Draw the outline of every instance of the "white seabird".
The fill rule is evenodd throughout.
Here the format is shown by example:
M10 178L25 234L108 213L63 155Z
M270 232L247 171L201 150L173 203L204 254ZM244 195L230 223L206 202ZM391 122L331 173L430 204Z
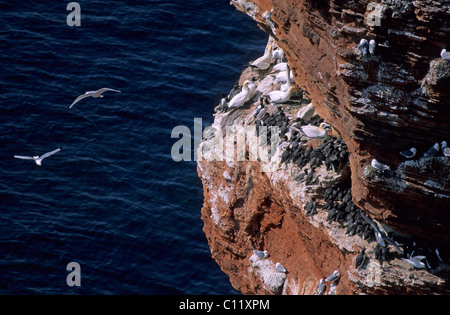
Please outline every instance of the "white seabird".
M286 82L280 87L280 91L286 92L287 91L288 91L291 86L291 80L290 78L291 77L287 78ZM291 73L288 63L286 66L286 72L287 72Z
M440 54L442 59L446 60L450 60L450 52L445 49L442 49L442 50Z
M289 100L293 92L297 89L295 86L291 86L287 91L274 91L267 93L267 95L272 103L281 103L285 102Z
M361 52L362 56L363 56L367 55L369 46L368 40L363 38L363 40L362 38L357 46L358 50Z
M411 158L415 156L417 153L417 152L416 148L413 147L409 149L404 151L401 151L400 154L401 155L407 158Z
M248 96L250 92L249 85L251 83L249 80L245 80L243 84L242 90L232 98L228 104L228 107L231 108L238 107L242 105L248 100Z
M417 255L419 256L411 256L408 258L402 258L402 259L412 266L419 269L424 269L426 264L421 261L422 260L426 258L426 256Z
M263 56L260 57L251 63L251 67L252 66L259 68L261 70L265 70L269 68L271 63L272 57L272 45L268 45L266 51Z
M309 121L315 113L314 107L313 107L312 103L309 104L303 107L299 110L297 114L297 118L299 118L305 121Z
M262 251L258 250L253 250L253 251L256 255L258 258L263 259L267 258L269 255L267 250Z
M14 155L15 158L20 159L34 160L37 165L40 166L41 166L43 159L44 159L60 151L61 149L59 148L57 149L52 151L44 154L40 156L24 156Z
M338 270L335 270L332 274L325 279L325 282L335 281L339 279L340 278L340 274Z
M439 143L435 143L425 154L424 152L424 157L431 157L436 155L439 151L440 147L439 148Z
M256 90L257 87L255 83L251 81L250 80L247 86L249 90L249 92L247 96L246 101L250 100L251 99L255 96L257 91Z
M287 271L285 267L278 262L277 262L275 266L276 270L279 272L286 273Z
M281 48L277 48L279 49L274 50L272 54L272 59L273 61L280 60L280 61L283 60L284 56L285 55L283 50Z
M288 63L286 62L282 62L277 64L271 69L278 71L286 71Z
M320 295L321 295L325 292L326 288L326 284L325 284L323 279L320 279L317 290L317 294Z
M329 131L330 126L329 124L322 122L319 126L319 127L312 125L302 126L301 128L305 135L311 138L324 138L327 134L328 129Z
M374 41L373 39L369 41L369 44L368 49L370 54L372 55L375 53L376 45L375 39Z
M373 159L371 163L371 166L375 169L379 170L380 171L385 171L390 170L390 167L380 162L375 159Z
M120 93L121 91L113 89L107 88L102 88L96 91L89 91L77 97L73 103L71 104L69 108L71 108L78 102L83 99L87 97L101 98L105 97L101 94L107 91L119 92Z
M292 71L290 70L280 71L275 77L275 80L279 82L285 82L288 80L288 76L291 81L294 81L294 77ZM289 72L289 76L288 74Z
M450 149L447 145L447 142L446 141L442 141L441 144L441 149L444 155L445 156L449 157L450 155Z

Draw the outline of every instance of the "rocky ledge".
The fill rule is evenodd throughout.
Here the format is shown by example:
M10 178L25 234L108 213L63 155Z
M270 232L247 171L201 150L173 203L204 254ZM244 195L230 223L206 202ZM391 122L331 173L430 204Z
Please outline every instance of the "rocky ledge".
M439 55L450 37L450 5L440 1L399 1L235 0L230 2L253 19L270 36L264 55L269 56L268 65L263 62L247 68L227 98L217 107L213 126L205 134L199 149L198 172L204 186L204 204L202 210L204 229L213 257L229 277L233 286L244 294L448 294L450 290L450 157L444 155L442 141L449 140L450 101L450 61ZM233 146L241 140L228 141L225 135L229 128L256 126L252 135L259 141L244 140L245 153L231 158L216 147L218 142ZM270 99L270 92L286 87L282 78L284 61L294 74L290 98L283 100ZM262 146L261 139L276 133L280 141L270 146L269 160L253 158L252 153ZM244 102L233 103L233 97L243 91L247 93ZM413 147L418 151L411 159L399 153ZM436 143L440 144L436 153L423 156ZM316 134L311 134L304 126L313 126ZM340 276L327 280L336 271Z

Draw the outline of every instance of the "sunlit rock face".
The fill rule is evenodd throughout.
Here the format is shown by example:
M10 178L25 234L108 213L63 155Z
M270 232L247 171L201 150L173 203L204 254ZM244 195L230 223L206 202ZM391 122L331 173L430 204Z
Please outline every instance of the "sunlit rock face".
M254 69L245 69L238 86L249 78L259 87L257 96L240 109L216 112L214 125L225 133L226 125L250 126L274 116L270 123L278 122L280 107L288 126L294 123L298 110L311 101L317 115L313 123L324 121L332 126L327 139L300 139L299 143L311 152L326 154L331 149L347 152L335 167L324 162L316 167L312 156L286 160L277 171L265 172L263 163L256 161L198 161L198 172L203 183L205 200L202 212L204 228L213 256L237 289L246 294L315 294L319 281L338 269L341 275L336 294L385 293L448 293L450 232L450 159L439 152L433 157L424 157L424 153L437 142L450 141L450 61L441 58L440 53L450 41L450 5L440 1L397 1L237 0L230 3L251 17L271 36L268 44L283 50L294 76L295 83L302 90L284 105L268 104L260 114L258 107L261 103L258 97L278 88L274 72L262 73ZM369 223L362 220L361 212L392 238L400 248L387 244L382 253ZM410 254L427 256L427 268L415 268L405 260ZM364 247L367 258L363 268L356 268L355 259ZM388 172L381 172L370 165L373 158L390 167ZM270 256L260 261L253 256L253 249L268 250ZM398 153L412 147L418 149L415 157L408 159ZM376 43L366 50L358 46L362 38ZM292 147L292 129L287 137L290 146L279 148L280 155ZM287 268L287 273L278 274L274 266L278 262ZM330 191L338 191L337 196L329 197ZM358 229L352 227L353 221L359 222ZM202 149L211 140L203 140ZM334 207L339 215L334 218Z

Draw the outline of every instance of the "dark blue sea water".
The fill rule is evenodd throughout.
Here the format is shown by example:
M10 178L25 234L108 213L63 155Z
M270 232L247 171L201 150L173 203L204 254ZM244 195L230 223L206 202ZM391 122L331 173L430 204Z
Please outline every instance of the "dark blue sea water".
M179 124L193 129L193 118L203 118L204 126L212 123L214 106L218 104L220 92L227 93L238 78L245 64L263 52L267 37L248 17L234 9L227 0L113 1L78 1L81 7L81 27L69 27L66 22L68 1L2 1L0 5L0 169L0 294L236 294L228 279L211 257L200 215L204 195L194 162L174 162L170 155L172 145L171 130ZM79 94L103 87L118 89L123 93L108 92L102 99L86 98L69 110L69 106ZM81 265L81 287L68 287L66 265L73 261ZM62 147L60 152L44 161L41 168L31 161L15 159L12 155L38 155Z

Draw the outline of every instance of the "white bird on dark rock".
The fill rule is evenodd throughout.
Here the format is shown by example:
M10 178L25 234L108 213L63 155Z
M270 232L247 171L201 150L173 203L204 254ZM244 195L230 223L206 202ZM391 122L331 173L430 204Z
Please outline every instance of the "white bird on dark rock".
M231 108L238 107L242 105L247 101L250 91L249 87L250 81L248 80L246 80L243 84L242 90L232 98L228 104L228 107Z
M376 44L375 40L371 39L373 40L370 40L368 49L370 54L373 55L375 53L376 45Z
M371 166L375 169L381 171L386 171L390 170L390 167L380 162L375 159L373 159L371 163Z
M44 154L40 156L24 156L14 155L15 158L20 159L34 160L37 165L40 166L41 166L43 159L44 159L52 155L53 155L61 150L60 148L57 149L52 151Z
M424 157L432 157L436 155L439 151L440 150L439 143L435 143L424 155Z
M322 122L319 126L319 127L311 125L309 125L301 127L302 131L306 134L305 135L311 138L322 138L326 137L327 133L328 129L329 131L330 126L329 124Z
M368 52L369 46L367 39L362 38L357 46L357 47L362 55L362 56L366 56Z
M441 144L441 149L444 155L445 156L449 157L450 155L450 149L447 145L447 142L446 141L442 141Z
M340 274L338 270L335 270L332 274L325 279L325 282L329 282L338 280L340 278Z
M73 103L71 104L69 108L71 108L78 102L83 99L87 97L101 98L105 97L101 94L107 91L111 91L120 93L121 91L113 89L107 88L102 88L96 91L89 91L77 97Z
M446 60L450 60L450 52L445 49L442 49L441 54L440 54L442 59Z
M411 158L415 156L417 153L417 152L416 148L413 147L407 150L403 151L400 152L401 155L407 158Z
M275 266L276 270L279 272L286 273L287 271L285 267L278 262L277 262Z

